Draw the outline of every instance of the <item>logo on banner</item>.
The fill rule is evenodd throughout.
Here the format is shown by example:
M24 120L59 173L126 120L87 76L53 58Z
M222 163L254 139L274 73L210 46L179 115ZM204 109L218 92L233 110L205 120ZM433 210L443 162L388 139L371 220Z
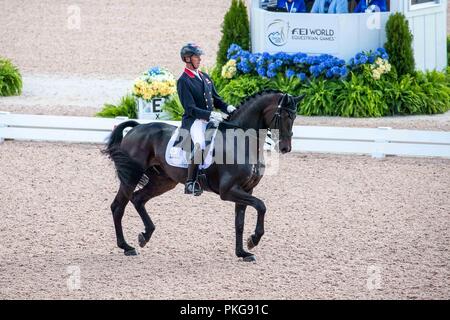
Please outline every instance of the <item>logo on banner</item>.
M277 19L268 25L267 30L268 38L271 43L276 46L282 46L286 44L288 40L289 26L289 24L283 20L279 19Z
M335 41L335 30L333 29L310 28L294 28L292 31L292 39L295 40L311 40L315 41L319 40L320 41Z

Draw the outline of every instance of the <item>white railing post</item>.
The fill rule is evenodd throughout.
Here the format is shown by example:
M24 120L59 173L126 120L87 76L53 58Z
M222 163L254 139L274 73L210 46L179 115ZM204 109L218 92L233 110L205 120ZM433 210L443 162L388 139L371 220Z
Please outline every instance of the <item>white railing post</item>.
M0 111L0 143L3 143L4 141L5 133L5 129L7 126L7 124L5 120L5 116L10 114L10 112L8 112Z
M386 144L389 143L387 136L388 130L389 130L393 129L390 127L378 127L378 133L376 138L374 142L374 148L372 154L371 153L372 158L378 159L382 159L386 157L385 150Z

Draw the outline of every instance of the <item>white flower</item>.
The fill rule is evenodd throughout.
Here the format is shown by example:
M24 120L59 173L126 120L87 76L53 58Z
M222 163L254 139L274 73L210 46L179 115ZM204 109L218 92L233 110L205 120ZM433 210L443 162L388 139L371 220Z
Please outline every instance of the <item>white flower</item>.
M375 80L379 80L381 76L381 73L377 70L379 69L375 69L374 71L373 69L372 76Z

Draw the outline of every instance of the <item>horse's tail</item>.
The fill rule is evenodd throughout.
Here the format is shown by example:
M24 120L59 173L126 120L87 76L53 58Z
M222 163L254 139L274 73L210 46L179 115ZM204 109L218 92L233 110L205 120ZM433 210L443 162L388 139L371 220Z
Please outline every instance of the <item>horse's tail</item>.
M148 179L144 174L145 172L144 168L125 151L120 148L120 144L123 139L123 130L128 127L134 127L140 124L135 121L131 120L119 124L112 132L107 142L106 148L101 152L108 155L114 163L119 180L124 184L128 186L145 185Z
M128 127L135 127L139 125L139 123L133 120L129 120L118 125L112 132L107 142L105 153L109 153L107 151L115 146L119 145L122 142L123 138L123 130Z

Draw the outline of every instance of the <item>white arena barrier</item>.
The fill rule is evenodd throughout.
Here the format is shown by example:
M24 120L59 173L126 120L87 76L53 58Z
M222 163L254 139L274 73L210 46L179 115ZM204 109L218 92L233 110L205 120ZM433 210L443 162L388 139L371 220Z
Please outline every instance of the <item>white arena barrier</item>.
M104 143L108 136L114 128L123 121L130 120L126 117L110 118L84 117L62 116L33 115L19 114L12 114L4 112L0 112L0 139L26 140L37 141L54 141L81 143ZM151 122L164 122L179 126L180 121L160 121L154 120ZM141 123L147 123L152 120L131 119Z
M295 126L293 129L292 152L304 152L370 155L376 158L381 158L387 155L428 157L439 157L450 158L450 132L436 131L407 130L393 129L387 127L375 128L356 128L309 126ZM121 117L113 119L89 117L52 116L40 115L11 114L7 112L0 112L0 142L5 139L36 141L55 141L79 143L104 143L114 127L129 118ZM143 120L138 119L139 123L158 122L164 122L177 126L181 125L179 121Z

